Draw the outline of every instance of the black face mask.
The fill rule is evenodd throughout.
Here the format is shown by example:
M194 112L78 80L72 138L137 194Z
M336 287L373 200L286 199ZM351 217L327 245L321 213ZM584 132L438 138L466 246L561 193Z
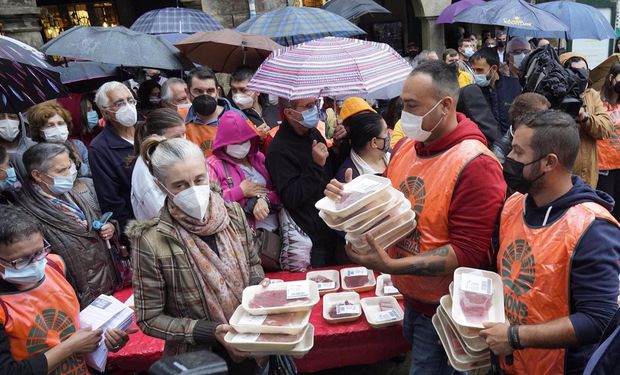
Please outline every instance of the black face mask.
M505 46L506 42L504 41L498 40L497 43L497 47L501 49L503 49Z
M202 116L208 116L214 113L217 107L217 102L214 98L209 95L201 95L194 98L192 102L192 107L196 113Z
M159 75L154 75L149 77L150 80L158 82L160 80L161 76L158 74Z
M616 93L620 94L620 82L617 82L614 86L614 90Z
M544 172L534 179L532 180L527 180L523 175L523 171L524 167L542 160L546 155L529 163L524 164L508 157L505 160L503 166L503 176L509 188L522 194L528 193L533 183L539 179L545 174Z
M411 58L415 58L419 53L419 52L415 50L411 50L407 52L407 55Z

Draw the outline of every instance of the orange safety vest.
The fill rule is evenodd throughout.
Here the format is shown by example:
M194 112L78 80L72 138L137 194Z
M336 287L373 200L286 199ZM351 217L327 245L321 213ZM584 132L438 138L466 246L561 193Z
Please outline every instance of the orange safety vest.
M487 155L496 158L484 144L476 140L466 140L442 153L428 157L420 157L416 154L414 141L407 139L398 149L395 156L391 159L386 176L391 180L394 187L404 193L411 203L413 209L416 213L417 227L409 236L388 250L388 254L393 258L400 258L418 255L449 244L448 220L451 198L458 182L459 176L466 165L480 155ZM420 302L437 304L442 296L449 293L449 285L453 278L453 274L441 276L392 275L392 281L402 294L409 298Z
M501 215L500 232L500 246L497 260L498 271L503 281L505 312L510 324L539 324L569 316L569 297L570 269L573 253L582 236L597 217L619 225L609 212L601 206L592 202L581 203L568 209L561 218L543 227L531 227L524 222L525 195L516 193L507 200ZM565 349L537 349L529 348L513 352L513 365L508 365L503 359L501 364L506 374L535 374L539 375L564 374L565 358Z
M212 155L212 151L213 143L215 139L217 131L217 125L199 124L193 122L186 124L186 139L199 146L203 152L206 159Z
M64 264L58 255L49 254L44 278L40 284L32 289L25 291L0 294L0 323L2 323L9 338L11 356L17 361L28 359L36 354L45 352L67 338L79 329L79 303L74 290L64 276L65 268ZM63 362L53 373L67 375L89 374L84 355L74 354Z
M610 138L597 141L597 149L599 166L599 170L609 170L620 169L620 105L613 106L606 102L604 102L606 107L614 124L614 128Z

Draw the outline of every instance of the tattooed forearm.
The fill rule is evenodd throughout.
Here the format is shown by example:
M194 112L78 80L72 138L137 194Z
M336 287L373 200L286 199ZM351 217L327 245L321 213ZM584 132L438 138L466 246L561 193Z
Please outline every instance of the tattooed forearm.
M443 275L452 271L450 264L455 263L455 259L450 258L456 258L449 245L446 245L431 251L406 259L410 260L411 264L404 265L397 270L396 270L395 274L402 274L422 276L438 276Z

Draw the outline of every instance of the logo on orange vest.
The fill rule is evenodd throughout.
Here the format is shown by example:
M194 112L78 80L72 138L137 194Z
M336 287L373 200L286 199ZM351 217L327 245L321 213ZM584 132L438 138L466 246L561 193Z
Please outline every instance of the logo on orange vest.
M75 332L75 325L73 319L65 312L54 309L46 309L36 316L32 327L30 330L26 343L26 347L29 354L34 354L46 351L50 349L48 341L62 341L70 335Z
M397 252L396 254L398 258L409 256L404 253L416 256L420 253L420 245L421 235L417 227L414 231L395 245Z
M502 273L501 275L504 285L510 289L511 293L505 293L505 308L508 319L513 323L523 324L527 323L528 311L528 306L518 298L522 296L531 290L535 280L535 258L527 241L523 240L516 240L507 246L502 258Z
M418 216L422 213L425 203L426 192L424 180L418 176L410 176L400 183L399 187L402 193L408 198L413 197L412 207Z

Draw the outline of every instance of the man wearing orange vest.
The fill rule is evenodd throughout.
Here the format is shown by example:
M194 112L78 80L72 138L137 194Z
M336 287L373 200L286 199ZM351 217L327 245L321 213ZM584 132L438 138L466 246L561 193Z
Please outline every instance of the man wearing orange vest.
M571 172L579 150L579 131L573 119L563 112L549 110L528 115L517 122L514 133L513 147L504 164L504 175L509 187L518 192L507 200L501 215L499 236L500 244L497 260L498 272L503 279L504 305L508 324L486 324L487 328L480 333L495 354L502 357L501 366L506 374L582 374L586 364L609 321L617 309L619 263L620 257L620 227L609 211L615 202L605 193L596 191Z
M50 254L50 248L44 241L40 225L35 219L16 209L3 209L0 213L0 374L6 375L63 374L90 374L83 355L97 349L101 340L102 330L79 329L79 302L71 285L65 278L65 265L59 256ZM109 350L117 351L125 345L129 338L126 332L115 329L105 331L105 343Z
M502 176L500 164L486 146L486 139L475 124L462 114L456 112L459 88L455 71L442 62L428 61L416 67L404 84L402 95L404 106L401 121L407 138L396 145L387 173L394 187L402 191L411 202L418 222L417 227L409 236L386 252L369 238L373 251L364 255L349 246L346 251L351 260L375 270L391 274L395 285L405 297L405 313L404 336L412 342L412 359L411 374L447 374L455 371L450 367L430 318L435 312L441 296L448 294L453 272L459 266L490 268L492 256L491 240L505 195L506 186ZM325 193L333 198L338 196L342 185L332 180Z

